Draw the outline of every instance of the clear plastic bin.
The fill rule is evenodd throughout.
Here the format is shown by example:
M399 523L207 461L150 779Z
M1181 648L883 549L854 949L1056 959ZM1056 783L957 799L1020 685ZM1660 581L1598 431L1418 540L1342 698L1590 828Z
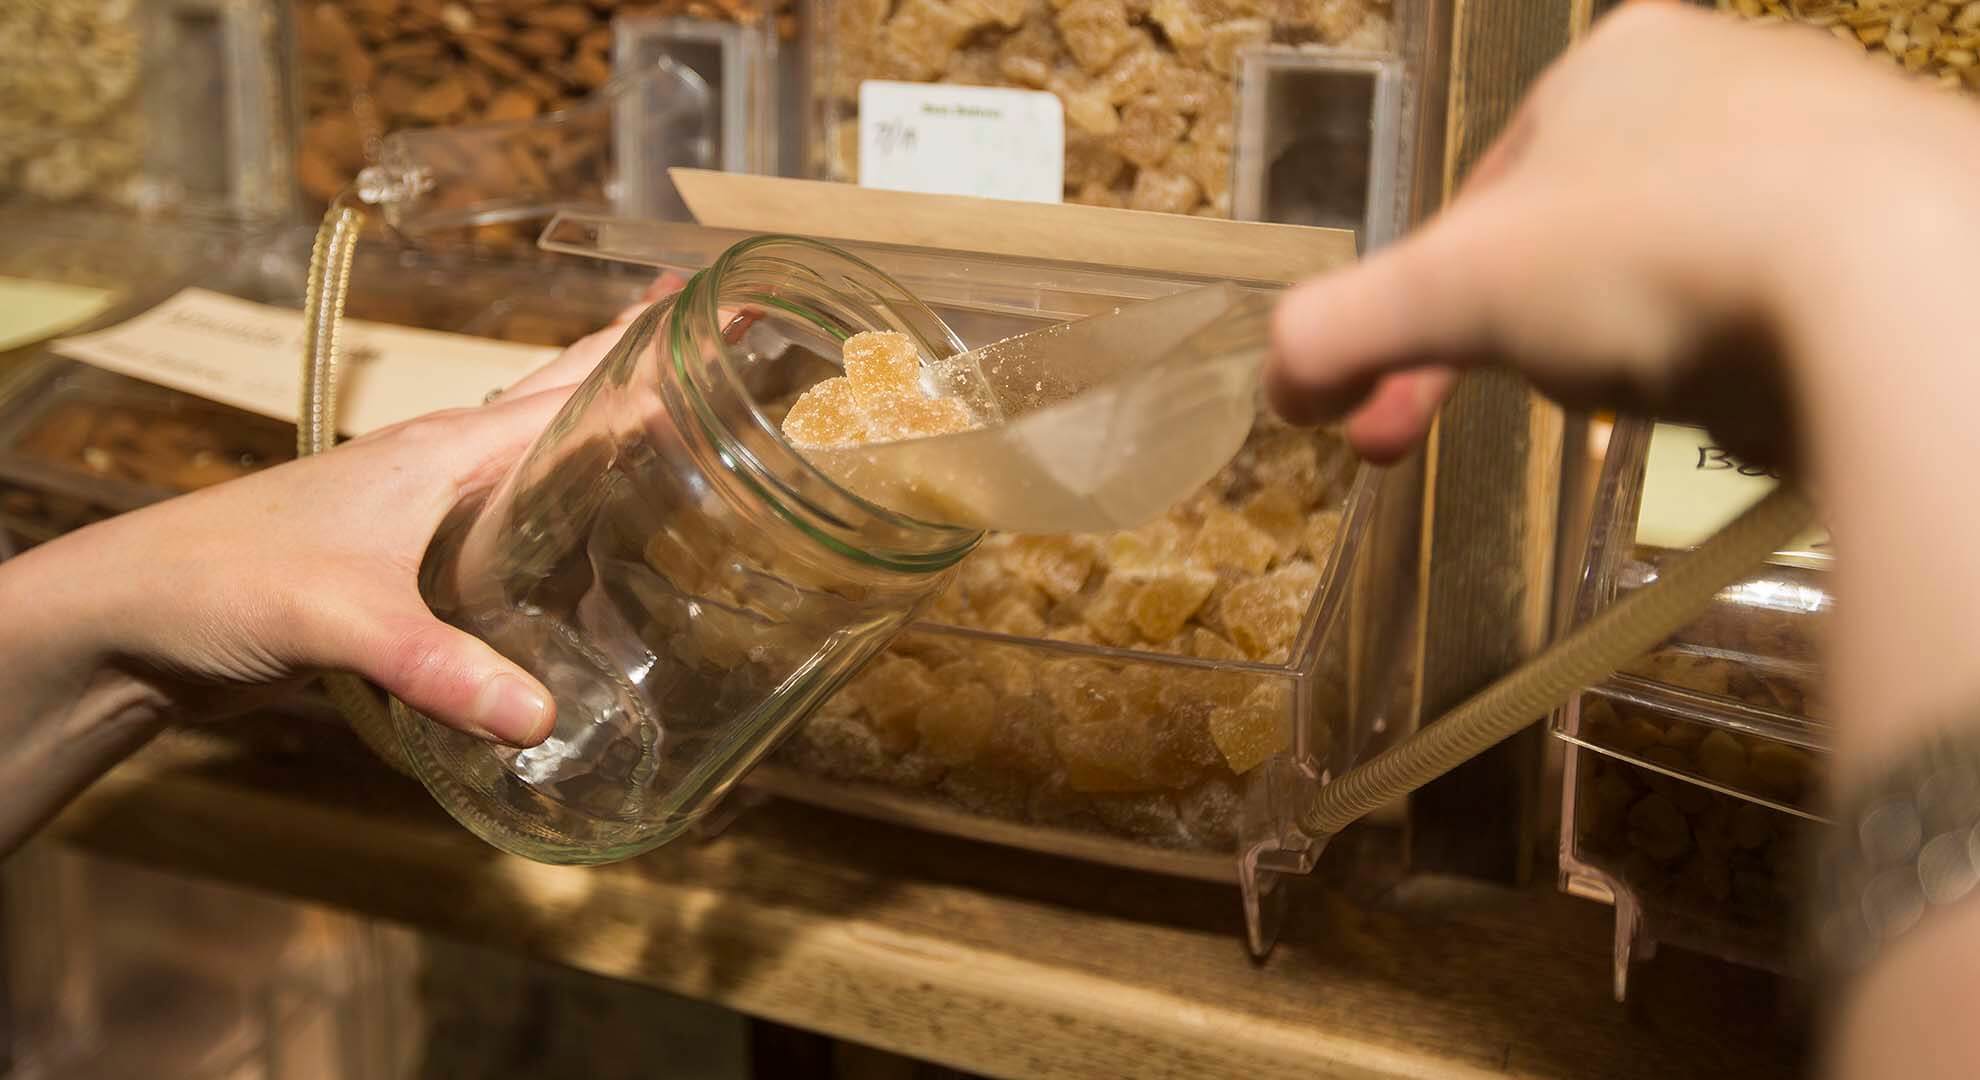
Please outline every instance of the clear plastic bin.
M813 176L848 182L859 180L859 86L869 80L1046 90L1058 96L1064 109L1064 197L1070 202L1230 217L1241 69L1246 51L1272 43L1420 61L1429 31L1428 5L1412 0L1336 0L1302 6L1160 0L1152 5L1107 0L1044 3L955 4L937 0L819 0L812 12L813 143L808 164ZM1374 151L1407 162L1410 140L1399 137ZM1417 98L1412 93L1402 105L1413 116ZM1426 75L1412 65L1411 77L1421 82Z
M645 23L664 22L680 46L688 43L685 24L731 24L747 31L732 39L751 57L775 53L774 37L793 41L798 28L790 0L668 0L658 3L611 0L567 4L462 2L297 0L294 15L303 125L296 153L296 174L308 207L317 213L373 159L379 139L397 132L425 128L526 121L576 106L651 50L628 47L619 18ZM744 63L722 72L723 97L759 125L774 121L772 66L736 55ZM775 143L774 126L741 132L733 150L745 159ZM483 238L487 247L525 252L534 236L497 232ZM695 66L687 51L664 51Z
M1561 841L1562 888L1617 904L1616 994L1624 993L1630 962L1663 940L1779 971L1788 967L1797 923L1799 853L1818 824L1828 738L1820 707L1818 645L1831 608L1826 536L1818 531L1797 539L1767 563L1720 593L1703 616L1557 713L1553 728L1569 744ZM1583 621L1621 595L1655 581L1662 567L1764 491L1772 479L1727 454L1699 429L1626 420L1613 430L1603 467L1575 615Z
M282 65L286 50L277 0L151 0L117 3L96 0L7 4L0 14L0 64L10 75L0 138L0 198L44 203L83 204L249 220L273 220L293 205L287 148L287 100Z
M1377 608L1353 622L1343 616L1358 577L1360 543L1390 476L1356 462L1336 436L1261 422L1236 462L1178 512L1139 531L1111 536L993 538L967 560L935 609L789 740L750 782L775 793L922 827L1015 846L1242 885L1254 948L1269 943L1275 874L1309 871L1320 847L1296 827L1297 812L1325 777L1364 755L1379 737L1358 728L1353 698L1379 696L1350 673L1350 625L1371 632L1399 614ZM1192 287L1193 279L1088 266L874 245L847 246L913 290L972 346ZM565 215L545 235L550 249L691 272L721 253L735 237L716 230Z

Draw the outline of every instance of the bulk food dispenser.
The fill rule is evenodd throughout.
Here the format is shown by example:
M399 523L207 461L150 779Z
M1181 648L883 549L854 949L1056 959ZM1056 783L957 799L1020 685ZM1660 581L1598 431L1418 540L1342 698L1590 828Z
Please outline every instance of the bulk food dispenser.
M757 763L782 747L767 782L789 793L965 833L1162 869L1235 877L1244 888L1252 945L1262 951L1273 933L1266 900L1278 872L1304 872L1338 829L1530 722L1559 697L1665 634L1663 624L1756 544L1771 548L1802 508L1785 492L1739 523L1731 538L1615 611L1556 655L1384 753L1352 726L1341 610L1380 482L1331 435L1259 424L1231 467L1164 519L1109 537L983 537L914 520L850 495L790 448L775 420L793 395L834 372L837 345L854 332L903 331L930 363L987 342L1039 325L1114 311L1126 300L1171 303L1205 281L1060 263L771 237L742 238L571 212L546 230L543 247L694 273L685 290L642 315L507 480L436 542L422 582L430 603L544 679L559 699L559 730L536 750L502 750L450 732L395 704L391 719L411 768L461 822L500 847L536 858L583 863L621 858L682 834ZM315 331L303 437L323 443L334 370L335 297L351 222L333 213L323 234L309 320ZM343 697L377 730L382 716L352 688ZM1176 603L1177 585L1200 577L1208 587ZM1268 295L1280 282L1234 283Z

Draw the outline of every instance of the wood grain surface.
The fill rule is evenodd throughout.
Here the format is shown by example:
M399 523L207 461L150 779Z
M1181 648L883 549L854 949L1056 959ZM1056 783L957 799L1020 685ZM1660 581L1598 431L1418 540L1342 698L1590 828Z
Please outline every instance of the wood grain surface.
M90 791L54 826L59 837L95 852L317 900L713 1002L767 1019L985 1075L1013 1077L1658 1077L1732 1074L1756 1080L1796 1075L1796 1043L1776 1017L1778 986L1767 977L1670 952L1647 970L1627 1010L1608 1001L1608 912L1547 890L1519 892L1422 880L1376 904L1351 902L1340 889L1302 881L1286 938L1263 965L1246 959L1232 890L951 840L778 802L751 809L714 839L677 843L643 858L597 870L541 866L492 851L449 822L417 786L374 765L358 748L243 747L211 736L179 735L152 747Z

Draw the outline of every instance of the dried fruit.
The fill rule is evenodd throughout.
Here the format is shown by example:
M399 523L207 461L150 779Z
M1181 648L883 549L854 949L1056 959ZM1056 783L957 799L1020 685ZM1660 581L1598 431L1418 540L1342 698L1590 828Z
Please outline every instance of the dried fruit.
M1190 554L1191 560L1200 565L1213 569L1226 567L1249 574L1259 574L1267 569L1277 555L1279 546L1272 536L1260 530L1243 515L1223 507L1217 507L1208 513L1196 535Z
M1290 745L1288 726L1290 719L1285 688L1274 685L1261 685L1252 690L1240 705L1215 707L1210 716L1207 729L1232 773L1242 775Z
M843 361L847 375L817 382L794 403L782 424L786 437L799 449L821 449L934 436L965 431L977 426L974 416L965 404L956 399L927 397L920 386L918 353L911 338L896 332L867 332L854 335L844 343Z

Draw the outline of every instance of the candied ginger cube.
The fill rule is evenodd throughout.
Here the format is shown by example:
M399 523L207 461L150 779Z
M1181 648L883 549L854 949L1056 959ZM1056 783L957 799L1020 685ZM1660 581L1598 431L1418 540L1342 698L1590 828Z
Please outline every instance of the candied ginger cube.
M1163 164L1168 171L1187 176L1198 184L1207 199L1214 201L1228 198L1231 180L1232 162L1230 152L1215 147L1193 142L1181 142L1171 148Z
M892 656L882 656L843 692L866 713L868 724L885 749L892 753L900 753L912 748L917 738L915 715L925 704L942 696L942 687L925 666L913 660Z
M952 0L955 6L963 10L977 28L994 25L1006 30L1014 30L1024 23L1031 4L1030 0Z
M1232 642L1254 659L1276 662L1285 659L1300 629L1303 617L1319 578L1318 571L1308 562L1294 562L1270 574L1234 585L1219 606L1219 615Z
M1252 473L1261 487L1284 489L1311 506L1325 497L1328 479L1321 457L1321 448L1313 433L1289 429L1272 432L1255 442Z
M1224 20L1209 28L1205 56L1211 69L1221 75L1229 76L1236 73L1241 52L1247 48L1267 44L1271 35L1271 26L1268 20L1261 18Z
M1125 700L1115 684L1117 673L1113 668L1096 661L1082 659L1054 661L1044 665L1040 681L1050 702L1063 722L1070 724L1094 724L1119 720L1127 713Z
M1203 44L1207 39L1205 20L1194 0L1153 0L1149 14L1171 43L1179 47L1190 48Z
M1138 776L1136 736L1132 729L1121 723L1082 723L1062 725L1052 730L1051 741L1064 765L1068 785L1076 791L1091 793L1132 793L1149 791L1157 786L1144 775Z
M1240 514L1225 507L1216 507L1208 510L1191 550L1191 560L1201 565L1212 568L1227 567L1251 574L1261 573L1268 568L1278 551L1277 542Z
M1099 74L1132 45L1136 38L1122 0L1073 0L1057 12L1054 22L1072 57L1090 74Z
M1077 131L1067 131L1065 142L1064 182L1069 188L1079 189L1091 184L1104 189L1120 178L1127 164L1107 140L1083 134Z
M1302 548L1317 566L1324 566L1331 557L1343 525L1344 515L1340 509L1314 511L1308 518L1302 540Z
M983 648L977 658L980 675L993 689L1006 698L1028 698L1037 692L1038 665L1031 656L1018 648Z
M807 390L793 405L783 422L783 431L792 444L801 448L825 448L855 445L868 440L868 422L857 393L847 379L833 378L819 382Z
M842 346L842 360L846 379L856 391L866 394L879 392L920 394L920 356L914 342L908 335L891 331L869 331L851 335Z
M1108 537L1105 552L1107 566L1110 572L1133 574L1151 574L1176 565L1184 561L1185 530L1177 522L1165 518L1156 520L1134 530L1114 534Z
M945 764L953 766L966 764L976 759L988 745L996 725L995 699L988 687L977 683L963 683L928 701L917 711L915 724L919 734L921 751Z
M1120 125L1111 142L1122 158L1145 170L1161 165L1185 133L1189 123L1181 114L1165 108L1158 102L1144 96L1129 102L1120 110ZM1137 190L1141 184L1137 177Z
M1138 172L1129 197L1130 209L1176 213L1185 213L1197 206L1201 200L1201 191L1195 181L1186 176L1157 169L1144 168Z
M1136 30L1136 40L1129 48L1097 81L1112 104L1121 105L1134 99L1164 76L1170 65L1156 48L1152 37L1144 32Z
M1132 606L1139 587L1135 579L1120 575L1111 575L1103 580L1098 591L1088 600L1081 613L1082 622L1101 640L1111 645L1122 646L1132 644L1136 639L1136 625L1132 616Z
M1044 634L1047 625L1036 607L1016 597L1006 597L983 620L982 628L998 633L1024 637L1038 637Z
M1097 555L1092 544L1082 539L1069 537L1018 537L1011 545L1011 570L1023 580L1038 587L1053 600L1062 602L1078 594L1085 586L1094 569Z
M1050 84L1055 68L1055 63L1063 48L1049 20L1040 18L1027 21L997 45L997 61L1000 72L1013 82L1025 86L1042 89Z
M1095 136L1109 136L1119 129L1119 114L1102 87L1087 86L1082 88L1059 90L1065 112L1065 118L1076 129Z
M1176 635L1201 607L1219 581L1217 574L1197 568L1184 566L1145 580L1134 591L1129 608L1130 619L1146 640L1163 642Z
M1273 685L1262 685L1253 689L1241 704L1234 706L1219 706L1212 711L1208 724L1210 735L1232 773L1244 774L1290 745L1288 726L1290 718L1284 688Z
M949 57L977 26L982 13L944 0L902 0L886 27L884 53L901 75L911 81L923 81L934 78L946 65Z
M1222 661L1243 661L1248 658L1241 650L1213 632L1199 627L1194 629L1189 636L1189 651L1192 656L1203 659Z
M1282 488L1266 488L1257 492L1245 502L1241 512L1244 518L1276 542L1280 559L1289 558L1300 549L1305 534L1306 518L1303 501L1292 493Z

